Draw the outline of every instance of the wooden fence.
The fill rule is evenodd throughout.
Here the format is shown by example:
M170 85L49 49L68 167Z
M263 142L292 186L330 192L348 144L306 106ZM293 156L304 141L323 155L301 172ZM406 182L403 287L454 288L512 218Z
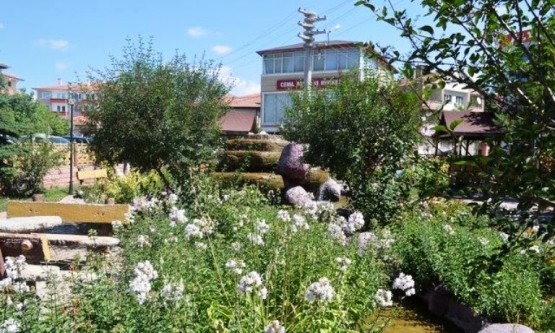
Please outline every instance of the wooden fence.
M94 155L90 152L88 148L88 144L76 143L72 144L73 150L73 166L90 165L95 164L95 160ZM54 144L55 150L62 153L62 165L66 166L70 165L70 149L69 145L65 144Z

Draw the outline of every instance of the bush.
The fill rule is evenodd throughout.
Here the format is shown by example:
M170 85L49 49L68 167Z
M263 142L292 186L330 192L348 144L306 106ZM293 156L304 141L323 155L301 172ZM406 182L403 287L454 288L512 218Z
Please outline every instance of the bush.
M308 148L304 155L305 160L311 164L329 169L332 174L348 184L352 194L355 208L363 211L367 218L372 218L383 224L388 223L390 217L397 213L397 207L402 198L401 189L395 184L390 183L419 138L420 116L421 106L415 95L402 90L393 80L389 81L382 76L365 73L365 81L360 81L359 75L351 73L344 76L338 85L325 90L317 90L293 95L293 105L286 112L283 134L289 140L307 144ZM383 197L375 193L387 190L387 203L382 203Z
M424 290L435 285L442 285L461 302L470 306L480 314L495 322L521 322L536 328L546 327L550 319L546 316L549 305L543 299L554 297L554 290L545 287L541 272L549 268L542 254L548 251L546 247L538 246L538 252L514 250L504 256L498 257L504 240L497 231L484 227L483 217L477 218L469 213L469 208L458 208L447 213L436 210L433 216L419 210L406 215L394 229L396 241L393 248L403 271L412 274L417 282ZM494 265L494 260L501 260L500 265Z
M9 148L13 149L13 153L11 163L6 163L0 170L1 175L0 180L1 181L0 188L5 196L26 197L36 193L41 193L44 191L43 184L43 179L50 169L61 164L61 151L56 151L50 143L39 143L21 142L23 143L12 144Z

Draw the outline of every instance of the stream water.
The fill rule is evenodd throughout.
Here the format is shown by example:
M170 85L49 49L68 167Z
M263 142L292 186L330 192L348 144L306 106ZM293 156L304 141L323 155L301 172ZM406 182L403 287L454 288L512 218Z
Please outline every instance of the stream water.
M464 332L450 323L443 319L435 317L427 311L426 305L423 301L416 299L411 299L406 301L400 306L385 309L380 313L380 317L389 319L388 325L384 333L462 333Z

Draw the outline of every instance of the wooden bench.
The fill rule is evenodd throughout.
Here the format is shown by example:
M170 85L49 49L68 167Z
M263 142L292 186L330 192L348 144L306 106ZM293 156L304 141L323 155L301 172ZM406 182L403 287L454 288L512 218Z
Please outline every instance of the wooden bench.
M114 220L118 220L125 224L125 214L130 211L129 205L125 204L113 204L109 205L99 204L84 204L64 203L42 202L20 201L9 201L7 205L7 217L46 216L59 216L64 223L88 223L111 224Z
M77 179L79 180L80 184L81 186L85 180L93 179L94 180L107 178L108 177L106 169L98 169L96 170L86 170L78 171L77 174Z

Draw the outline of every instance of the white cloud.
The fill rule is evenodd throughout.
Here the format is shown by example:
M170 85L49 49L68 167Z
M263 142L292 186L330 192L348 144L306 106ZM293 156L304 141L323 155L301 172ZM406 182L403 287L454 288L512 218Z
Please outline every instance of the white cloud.
M60 50L64 51L68 49L70 47L70 43L66 40L58 39L40 39L38 42L39 45L55 50Z
M65 62L61 61L57 61L55 64L55 66L56 70L61 71L63 71L69 67L69 64Z
M3 23L0 22L0 30L1 30L5 27Z
M229 46L223 45L216 45L212 47L212 50L219 55L225 55L231 52L232 50L233 49Z
M256 93L260 93L261 89L260 82L238 78L233 76L231 67L227 66L222 66L219 73L220 79L223 82L231 86L231 94L237 96L241 96L248 95Z
M204 36L208 34L208 32L201 27L197 27L199 26L195 27L191 27L187 29L187 33L190 37L197 38Z

